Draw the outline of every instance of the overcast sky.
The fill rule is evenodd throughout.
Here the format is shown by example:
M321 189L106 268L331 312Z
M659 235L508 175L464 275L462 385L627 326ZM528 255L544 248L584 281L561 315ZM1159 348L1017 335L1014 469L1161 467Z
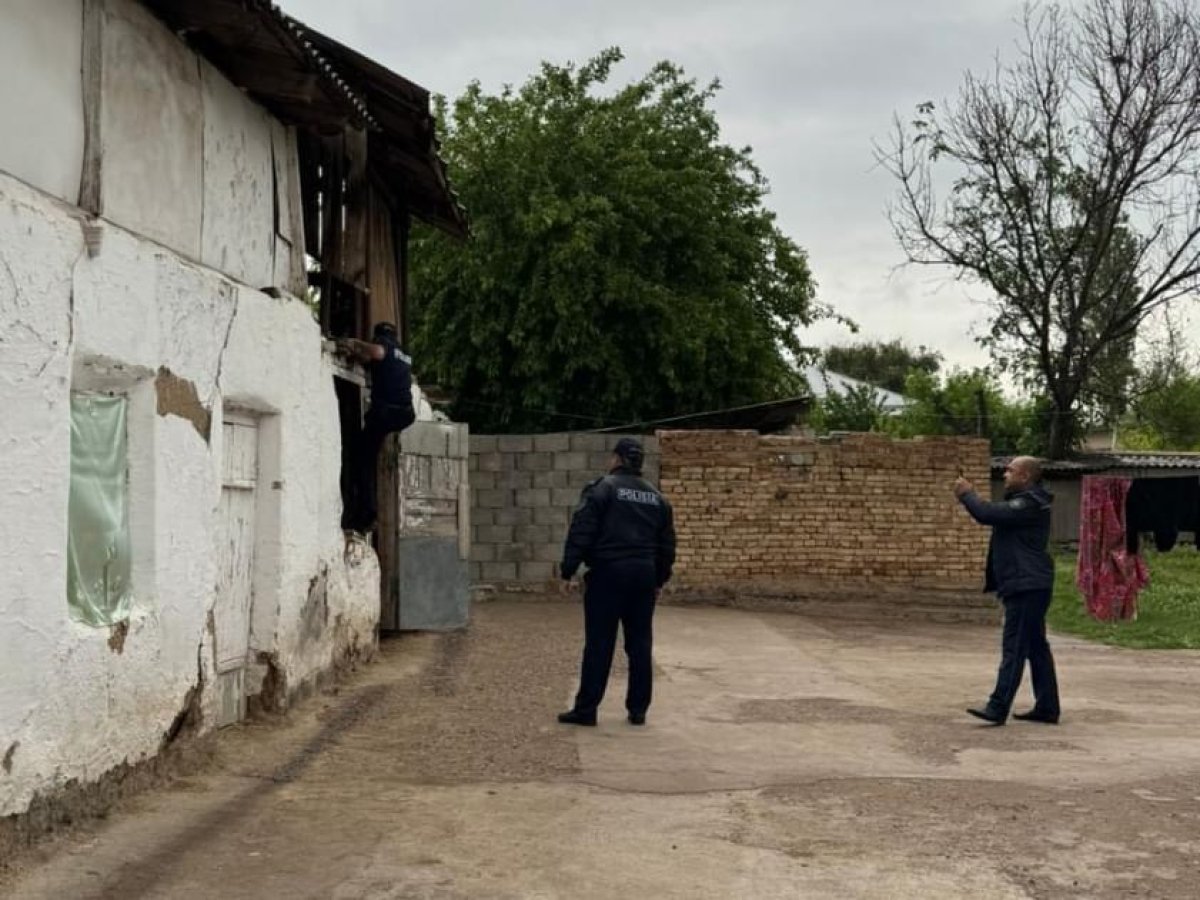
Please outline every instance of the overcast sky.
M607 46L620 46L628 56L619 80L634 78L659 59L672 59L703 83L717 76L724 85L716 103L726 143L747 145L773 186L769 201L785 231L808 252L821 299L860 323L860 339L900 339L938 349L952 365L982 365L987 359L971 338L986 322L983 288L954 282L945 271L897 267L903 260L886 220L885 207L894 187L888 175L873 165L872 141L886 139L893 113L909 114L918 102L953 97L965 71L990 68L997 52L1010 53L1018 33L1019 0L527 0L443 0L422 4L389 0L281 0L284 10L432 90L453 97L475 78L488 90L522 82L543 61L581 61ZM808 330L803 338L814 346L853 339L845 329L828 324Z

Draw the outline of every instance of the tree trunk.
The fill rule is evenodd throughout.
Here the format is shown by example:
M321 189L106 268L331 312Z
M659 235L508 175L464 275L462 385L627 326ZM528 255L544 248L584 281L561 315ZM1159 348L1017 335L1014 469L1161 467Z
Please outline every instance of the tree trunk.
M1077 436L1077 424L1076 395L1067 400L1052 399L1048 425L1046 456L1053 461L1067 458L1075 448Z

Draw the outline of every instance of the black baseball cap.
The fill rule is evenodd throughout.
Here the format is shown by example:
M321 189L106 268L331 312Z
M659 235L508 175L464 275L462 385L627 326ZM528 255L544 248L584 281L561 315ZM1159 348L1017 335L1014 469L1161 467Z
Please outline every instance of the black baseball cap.
M631 468L641 470L644 459L644 450L640 441L630 437L622 437L615 446L613 452L617 456Z

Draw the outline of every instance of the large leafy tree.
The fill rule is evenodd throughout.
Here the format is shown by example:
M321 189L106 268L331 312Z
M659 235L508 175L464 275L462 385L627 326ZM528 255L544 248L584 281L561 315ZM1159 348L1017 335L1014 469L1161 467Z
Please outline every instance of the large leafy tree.
M1121 445L1141 449L1188 451L1200 450L1200 362L1186 345L1172 323L1168 320L1166 339L1157 346L1152 346L1133 382L1134 388L1121 434Z
M711 103L718 85L699 86L673 64L662 62L634 82L613 88L608 81L622 54L614 48L578 67L546 64L522 86L490 95L475 83L450 106L443 102L444 154L472 223L472 238L462 245L425 230L413 242L414 344L423 377L449 389L455 398L453 413L480 431L551 430L633 422L770 399L802 390L792 362L802 353L796 329L830 312L817 303L804 251L783 234L765 203L768 185L746 150L723 145Z
M898 414L881 421L882 429L902 438L924 435L954 435L983 437L989 439L993 453L1043 452L1043 436L1038 429L1039 417L1033 404L1007 400L992 374L980 369L970 370L957 369L940 376L917 370L911 372L906 382L905 393L911 403Z
M1066 456L1077 437L1079 416L1098 368L1122 378L1120 362L1146 316L1200 287L1200 15L1188 0L1083 0L1077 5L1036 4L1028 8L1018 58L987 76L968 76L955 103L943 111L924 103L910 123L897 121L893 141L880 155L901 187L892 211L893 228L911 262L946 266L991 288L994 315L988 341L998 364L1022 377L1030 390L1045 398L1048 452Z
M923 346L912 349L900 339L890 341L861 342L828 347L822 353L822 364L827 369L899 393L904 392L906 380L911 371L916 370L932 375L938 372L943 359L939 353Z

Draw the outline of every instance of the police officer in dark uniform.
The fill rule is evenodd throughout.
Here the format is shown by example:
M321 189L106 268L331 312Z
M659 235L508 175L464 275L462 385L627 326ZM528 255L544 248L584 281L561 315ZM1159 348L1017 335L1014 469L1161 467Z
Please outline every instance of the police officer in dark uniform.
M1052 599L1054 564L1047 550L1050 532L1052 495L1042 486L1040 461L1030 456L1015 457L1004 471L1005 493L1003 502L985 502L975 492L970 482L960 476L953 491L975 521L992 528L987 560L985 590L996 592L1005 608L1001 660L996 685L986 706L966 710L972 715L993 725L1003 725L1008 717L1028 659L1035 702L1032 710L1012 716L1017 719L1056 725L1061 715L1054 660L1046 637L1045 618Z
M631 438L621 438L614 450L609 474L586 485L566 539L560 573L568 585L581 564L586 563L584 606L585 620L585 641L579 689L572 709L557 716L561 723L590 726L596 724L597 710L605 693L616 642L618 624L623 629L629 672L626 706L629 723L643 726L652 691L652 620L658 593L671 576L675 555L675 537L672 508L659 491L641 476L644 454L641 443Z
M371 383L370 400L359 442L355 463L353 501L344 518L343 525L347 529L364 532L373 527L377 517L376 475L379 450L388 435L399 432L413 423L415 416L412 399L411 358L402 352L398 344L396 327L390 323L379 323L374 327L372 341L345 340L341 343L349 352L367 365Z

